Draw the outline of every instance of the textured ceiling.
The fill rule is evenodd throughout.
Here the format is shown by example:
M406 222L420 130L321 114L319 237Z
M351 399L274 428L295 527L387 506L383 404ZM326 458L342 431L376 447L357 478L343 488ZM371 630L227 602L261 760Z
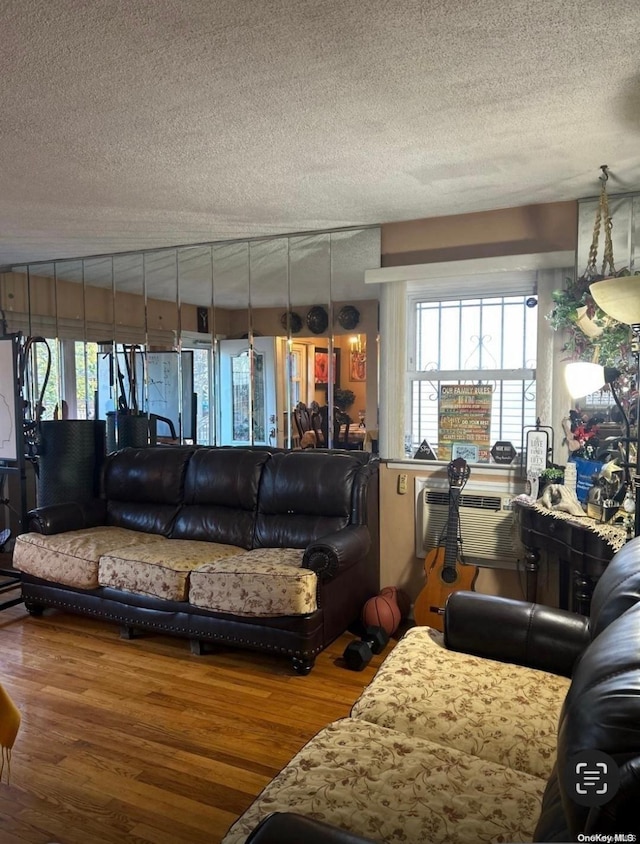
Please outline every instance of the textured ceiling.
M637 40L640 29L639 0L353 0L102 0L0 0L2 31L0 106L0 267L28 261L436 216L589 196L597 192L599 165L611 166L611 193L640 188L640 100Z

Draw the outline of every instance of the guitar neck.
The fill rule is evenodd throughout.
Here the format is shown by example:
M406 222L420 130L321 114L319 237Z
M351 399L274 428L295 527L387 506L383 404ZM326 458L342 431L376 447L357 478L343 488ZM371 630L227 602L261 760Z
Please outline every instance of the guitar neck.
M459 538L458 533L459 521L458 514L460 493L470 474L468 465L463 458L457 458L450 463L448 468L449 484L449 509L446 534L444 568L449 570L449 575L455 570L458 554Z
M458 546L459 542L458 531L458 506L460 494L460 489L451 487L449 495L449 507L445 543L445 547L444 568L455 568L458 556Z

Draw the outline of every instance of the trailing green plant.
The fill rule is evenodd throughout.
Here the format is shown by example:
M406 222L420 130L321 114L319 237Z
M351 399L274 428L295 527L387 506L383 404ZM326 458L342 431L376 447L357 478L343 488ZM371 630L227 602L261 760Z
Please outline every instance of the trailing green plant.
M630 350L630 329L628 325L616 321L606 315L596 304L588 289L592 283L603 277L583 276L575 280L569 278L565 279L565 288L552 294L554 305L553 310L545 316L553 330L564 331L565 337L563 348L571 359L597 362L603 365L617 368L622 372L627 373L631 372ZM586 307L585 316L603 332L596 337L588 336L578 324L578 308ZM631 274L626 269L615 274L619 276Z

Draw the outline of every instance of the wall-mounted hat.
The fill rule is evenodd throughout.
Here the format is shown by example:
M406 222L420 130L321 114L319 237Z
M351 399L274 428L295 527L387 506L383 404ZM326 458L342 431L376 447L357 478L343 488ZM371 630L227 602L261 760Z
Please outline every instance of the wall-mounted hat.
M338 315L338 321L341 327L347 330L353 330L358 324L360 320L360 313L353 305L347 305L342 307Z
M287 311L280 316L280 323L283 329L296 335L302 329L302 319L298 313L291 311Z
M307 326L312 333L317 334L323 333L328 328L328 315L326 310L320 306L314 306L308 312L306 320Z

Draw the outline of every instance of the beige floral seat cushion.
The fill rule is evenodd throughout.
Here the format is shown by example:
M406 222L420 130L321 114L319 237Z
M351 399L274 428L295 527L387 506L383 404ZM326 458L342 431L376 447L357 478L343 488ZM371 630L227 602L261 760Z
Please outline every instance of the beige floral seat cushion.
M120 548L169 541L160 536L111 526L100 526L92 528L49 535L32 532L18 536L15 545L13 559L14 566L24 572L36 577L79 589L92 589L98 587L98 565L101 556L114 547Z
M441 634L426 627L416 627L409 630L382 664L371 684L366 688L352 709L352 717L399 730L409 736L418 736L536 776L548 777L554 762L559 713L569 686L569 680L546 672L451 651L443 646Z
M117 548L102 556L99 564L98 577L99 585L175 601L185 601L188 594L188 580L191 572L205 563L236 555L244 549L235 546L202 541L172 539L137 547Z
M190 581L189 601L196 606L211 610L245 616L269 617L307 614L317 610L317 577L315 573L301 567L304 552L300 549L274 548L252 550L232 557L205 564L191 574Z
M269 812L290 811L313 817L386 844L457 844L530 841L540 811L544 780L424 739L412 737L364 721L345 719L332 723L315 736L266 787L256 800L231 828L221 844L244 844L248 834Z

